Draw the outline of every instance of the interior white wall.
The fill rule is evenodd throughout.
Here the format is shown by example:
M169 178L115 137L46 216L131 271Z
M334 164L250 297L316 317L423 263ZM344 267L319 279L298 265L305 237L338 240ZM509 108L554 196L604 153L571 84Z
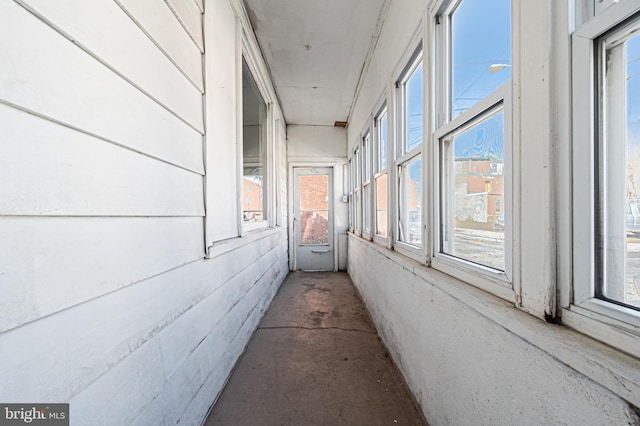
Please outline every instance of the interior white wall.
M286 227L263 230L238 238L238 215L233 216L237 195L236 60L239 49L237 2L207 0L203 41L203 1L122 0L70 1L55 4L41 0L21 0L0 2L0 54L9 66L0 68L0 111L2 158L0 200L0 401L71 403L71 425L99 424L110 425L200 424L289 269ZM284 133L280 122L279 158L279 176L286 176ZM279 184L281 214L286 218L286 185ZM211 161L216 155L224 161L222 168ZM231 212L232 216L215 217L217 211ZM203 71L203 50L205 55L206 92ZM209 233L205 239L205 216Z
M431 425L538 425L542 424L591 425L613 425L636 424L639 417L624 400L598 383L574 369L569 361L572 354L560 361L557 356L565 349L558 346L558 353L546 350L535 344L544 334L552 343L576 338L576 333L570 333L558 326L547 324L489 295L439 273L430 272L399 254L372 245L357 237L349 236L349 273L364 299L379 332Z
M348 218L348 204L343 201L343 195L347 195L345 186L344 166L346 162L347 133L345 128L330 126L320 126L288 125L287 130L287 156L289 165L331 165L334 170L333 190L334 194L334 225L337 238L335 248L338 252L338 262L337 269L344 272L347 267L347 240Z
M632 405L638 406L638 360L566 328L544 322L542 318L553 315L555 306L556 255L554 221L556 176L554 166L566 173L553 157L559 151L567 159L569 135L568 94L570 83L567 79L570 1L540 4L523 0L515 0L514 8L514 65L514 131L522 159L517 190L521 199L516 201L523 226L518 237L527 244L513 261L522 263L513 301L505 301L411 260L379 245L349 234L348 270L371 312L377 327L431 424L633 424L639 421ZM377 45L363 76L349 122L348 149L353 150L382 97L390 99L394 91L394 74L402 67L401 59L424 34L432 34L432 27L423 32L420 26L435 1L427 0L396 0L390 2ZM566 255L561 253L560 278L566 278ZM430 38L425 45L426 57L433 53ZM424 68L427 78L431 78L429 66Z

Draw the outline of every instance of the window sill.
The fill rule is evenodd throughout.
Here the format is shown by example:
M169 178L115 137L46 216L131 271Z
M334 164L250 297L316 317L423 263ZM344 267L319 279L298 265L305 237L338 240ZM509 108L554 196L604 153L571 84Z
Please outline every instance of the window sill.
M393 250L402 255L408 257L417 262L421 265L425 265L426 261L426 257L422 248L422 247L415 246L402 241L396 241L394 245Z
M640 326L638 326L639 317L635 316L626 320L621 320L614 317L616 311L623 311L628 309L615 305L612 307L606 305L613 305L606 302L595 299L584 302L580 306L575 305L563 310L562 317L562 323L578 331L628 353L633 356L640 358Z
M374 250L401 266L471 309L563 363L588 377L635 406L640 406L640 359L624 353L568 327L547 323L518 309L514 305L498 297L432 268L427 267L400 254L376 244L355 238L356 242L365 245L367 249Z
M505 272L501 272L482 265L477 265L463 259L458 259L449 255L439 253L434 255L431 264L433 268L469 284L479 288L503 299L509 302L513 302L515 298L513 287Z
M240 237L233 238L215 242L207 248L207 253L204 259L212 259L239 248L253 243L262 239L267 238L279 233L286 233L286 227L276 227L274 228L262 228L251 231Z
M254 231L258 229L262 229L269 228L269 222L266 220L260 220L262 221L248 222L243 222L242 227L243 233L250 232Z

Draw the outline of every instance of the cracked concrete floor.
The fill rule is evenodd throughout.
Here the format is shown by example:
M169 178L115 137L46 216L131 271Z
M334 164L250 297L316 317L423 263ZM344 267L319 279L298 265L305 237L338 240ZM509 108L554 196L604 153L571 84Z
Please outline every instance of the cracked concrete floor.
M287 277L204 425L426 425L400 375L378 337L365 308L347 274L294 272Z

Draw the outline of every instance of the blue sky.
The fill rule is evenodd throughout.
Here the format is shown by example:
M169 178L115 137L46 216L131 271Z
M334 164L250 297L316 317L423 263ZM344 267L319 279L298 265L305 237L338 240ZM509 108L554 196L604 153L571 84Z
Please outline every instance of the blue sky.
M408 124L408 143L407 152L422 142L423 115L422 111L423 103L423 63L421 62L412 75L407 83L407 98L409 123Z
M496 72L490 72L489 67L493 64L502 64L511 65L511 51L510 0L464 0L455 11L453 17L453 118L471 106L511 78L511 67L506 67Z

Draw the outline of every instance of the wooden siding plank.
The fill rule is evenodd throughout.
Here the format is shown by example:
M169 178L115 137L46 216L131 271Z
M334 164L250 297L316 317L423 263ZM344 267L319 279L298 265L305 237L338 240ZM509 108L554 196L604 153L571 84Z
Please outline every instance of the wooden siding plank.
M265 274L265 275L243 299L239 302L237 307L225 318L225 323L218 327L223 330L224 341L228 342L222 355L217 359L207 355L216 352L217 345L215 335L210 336L199 346L185 363L185 367L192 365L205 365L204 371L210 372L197 390L191 385L189 390L194 393L186 408L178 418L181 424L198 424L203 421L211 402L211 395L219 395L234 367L238 358L242 353L288 272L286 253ZM174 386L174 392L180 390ZM286 242L282 249L286 250ZM180 373L186 372L184 367ZM173 418L168 414L169 419Z
M193 129L69 41L15 2L0 2L0 56L5 64L11 64L0 69L0 101L13 104L73 127L191 170L203 173L202 135Z
M201 218L5 218L0 218L0 283L0 333L113 291L200 258L203 254Z
M176 16L176 17L190 36L190 37L196 44L202 53L204 53L202 21L202 13L195 2L187 0L165 0Z
M89 2L82 0L67 0L63 2L52 2L48 0L19 0L28 8L55 27L67 37L99 59L192 126L203 133L202 93L185 76L113 0L97 0Z
M200 175L107 142L0 103L0 122L4 123L2 131L3 147L6 151L0 173L0 215L89 216L204 216L203 179Z
M3 344L0 348L0 381L4 384L0 389L0 399L27 400L31 398L39 400L73 400L74 396L82 398L95 392L111 393L128 384L128 380L120 367L125 361L142 370L146 363L146 356L130 358L135 353L141 354L149 342L153 345L163 340L153 338L216 291L234 292L237 285L246 282L252 283L264 273L253 269L244 276L243 271L258 263L268 270L267 261L259 261L269 252L278 253L282 264L286 255L284 232L278 232L267 238L224 255L216 260L200 260L94 299L3 334ZM148 380L159 378L166 383L167 373L178 367L163 364L163 368ZM216 366L207 362L201 366L206 377ZM111 380L109 376L118 377L113 387L103 387L104 380ZM169 340L163 350L178 350ZM24 382L37 383L38 387L25 387ZM190 323L201 321L198 314ZM114 412L124 412L125 407L119 407ZM153 253L146 252L138 256L148 256ZM80 392L87 387L85 396ZM193 329L190 334L199 336ZM270 258L272 264L276 258Z
M194 1L199 9L200 9L201 13L204 13L205 9L204 8L204 0L194 0Z
M204 92L202 63L202 55L199 49L184 30L170 9L163 0L115 0L138 24L177 65L202 92Z
M0 2L0 56L5 64L11 64L0 69L0 100L20 107L70 126L189 169L203 173L202 152L202 134L188 126L137 89L63 37L53 29L14 2Z
M252 265L219 290L220 296L203 301L186 312L163 330L150 343L159 348L153 351L162 355L165 387L159 392L153 381L148 386L145 402L162 403L162 417L152 418L143 413L142 424L164 419L167 423L178 424L190 402L206 379L211 375L226 376L244 347L229 350L236 336L240 333L245 344L255 327L255 320L249 323L249 327L239 333L247 318L255 316L259 319L266 309L266 295L273 296L284 276L278 277L279 281L270 280L275 275L264 271L277 270L284 256L279 248L266 255L271 262L260 261L260 266ZM129 374L135 368L128 364L137 364L137 368L143 369L142 375L146 376L147 367L144 361L148 349L145 345L132 355L131 359L125 359L122 366L118 365L71 400L79 419L89 419L95 409L94 400L111 400L118 391L110 383L121 383L124 387L135 386L136 374ZM219 359L229 356L230 351L232 360L228 367L220 368ZM119 424L135 424L134 417L122 417L117 419ZM255 276L269 276L256 282ZM207 413L205 407L198 414L203 416ZM109 416L109 407L105 407L104 415ZM209 405L214 395L210 394ZM195 422L188 422L184 424L198 424Z
M238 100L236 93L237 84L236 55L237 42L236 37L236 23L233 11L227 0L216 0L208 3L205 18L205 36L207 41L206 70L207 93L205 97L207 130L206 141L207 181L206 190L207 210L206 241L208 243L238 236L237 224L240 219L237 200L238 183L237 170L237 110L235 106ZM225 209L215 208L216 205L224 205Z

